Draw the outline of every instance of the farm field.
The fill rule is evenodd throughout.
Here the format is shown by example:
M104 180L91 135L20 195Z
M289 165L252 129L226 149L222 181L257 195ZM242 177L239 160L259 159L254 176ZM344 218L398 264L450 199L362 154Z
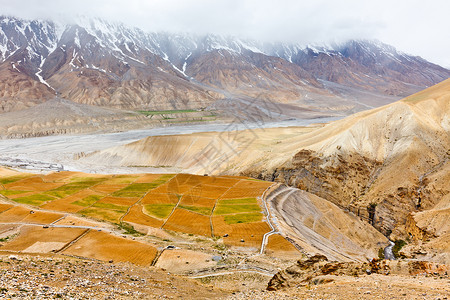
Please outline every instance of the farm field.
M22 173L11 170L3 170L0 174L0 194L10 202L0 203L0 224L16 224L21 228L17 237L0 250L56 252L102 260L125 261L146 265L151 264L157 254L156 247L109 234L111 230L118 232L124 231L128 234L144 236L158 230L168 236L179 234L194 238L202 236L226 247L246 248L251 251L258 251L261 246L263 235L271 230L266 220L266 213L261 201L264 191L273 184L244 177L228 176L215 177L184 174L147 174L113 175L89 174L77 172L59 172L47 174ZM270 238L268 247L274 244ZM34 238L25 238L32 234ZM182 269L191 269L191 265ZM100 227L107 230L98 231Z
M157 252L156 248L149 245L128 239L111 235L105 232L93 230L88 230L90 231L74 244L62 252L65 254L74 255L106 261L123 262L130 262L134 264L147 266L151 264L155 257Z
M75 228L44 228L40 226L22 226L19 235L9 243L0 248L2 250L16 251L36 253L40 253L55 252L61 250L66 245L84 233L87 229Z
M302 256L300 252L289 242L282 236L278 234L273 234L268 237L268 241L265 252L267 255L275 257L288 257L294 259L300 259Z

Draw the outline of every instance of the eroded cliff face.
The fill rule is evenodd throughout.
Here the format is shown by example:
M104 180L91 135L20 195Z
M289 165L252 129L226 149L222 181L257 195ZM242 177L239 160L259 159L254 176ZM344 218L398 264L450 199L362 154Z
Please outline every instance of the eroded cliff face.
M365 157L357 153L347 154L334 154L330 156L325 156L310 150L300 150L293 158L290 164L272 171L264 170L258 173L248 172L242 174L266 180L281 182L317 195L330 201L342 208L352 212L368 222L388 237L393 232L392 238L407 238L409 232L404 230L411 213L432 209L442 197L450 192L445 182L447 176L438 176L432 172L425 176L420 172L411 172L410 166L406 165L400 166L396 164L392 165ZM440 160L445 161L449 157L441 157ZM438 170L442 163L437 163Z

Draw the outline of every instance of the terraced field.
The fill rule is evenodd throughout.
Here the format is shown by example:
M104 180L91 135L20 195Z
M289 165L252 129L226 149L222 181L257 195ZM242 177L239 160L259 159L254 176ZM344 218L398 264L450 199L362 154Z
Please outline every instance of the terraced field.
M225 245L259 249L263 235L271 230L265 219L265 213L260 198L271 183L243 177L228 176L216 177L181 174L163 174L100 175L65 171L46 175L38 174L21 173L5 169L0 175L0 194L18 203L46 210L45 214L37 209L31 215L29 210L22 206L10 207L0 207L0 211L5 210L0 216L1 222L20 222L24 224L51 224L67 217L65 213L74 214L97 221L102 221L121 226L134 226L138 228L148 227L194 235L222 238Z

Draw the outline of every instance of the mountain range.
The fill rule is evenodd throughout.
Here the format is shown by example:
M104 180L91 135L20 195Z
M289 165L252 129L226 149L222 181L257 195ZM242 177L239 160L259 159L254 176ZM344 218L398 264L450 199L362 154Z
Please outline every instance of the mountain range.
M347 114L388 103L446 79L450 76L450 71L416 56L408 55L378 41L352 40L335 45L321 46L281 43L268 43L210 34L205 35L159 32L148 32L122 24L81 17L71 24L60 24L56 22L43 20L26 20L3 16L0 20L0 112L20 110L40 104L57 96L77 103L131 110L195 109L206 108L227 109L229 100L253 102L255 99L279 103L286 112L294 109L328 112L328 115Z

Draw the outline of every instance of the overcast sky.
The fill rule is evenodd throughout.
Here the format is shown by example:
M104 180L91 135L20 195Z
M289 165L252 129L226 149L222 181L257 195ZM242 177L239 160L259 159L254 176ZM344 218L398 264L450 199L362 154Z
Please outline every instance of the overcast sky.
M354 38L378 39L383 42L390 44L407 53L421 56L431 61L450 68L450 0L340 0L227 0L0 0L0 14L12 15L24 18L57 18L67 20L76 15L95 16L140 27L147 31L163 31L207 33L234 35L268 41L289 41L304 44L324 43Z

